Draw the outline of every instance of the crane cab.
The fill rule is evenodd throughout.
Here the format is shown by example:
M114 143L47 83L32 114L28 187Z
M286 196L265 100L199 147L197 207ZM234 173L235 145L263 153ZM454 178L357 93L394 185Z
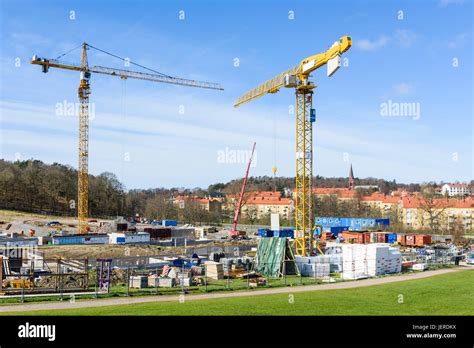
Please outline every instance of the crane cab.
M352 41L350 36L345 36L340 39L340 53L346 52L352 45Z

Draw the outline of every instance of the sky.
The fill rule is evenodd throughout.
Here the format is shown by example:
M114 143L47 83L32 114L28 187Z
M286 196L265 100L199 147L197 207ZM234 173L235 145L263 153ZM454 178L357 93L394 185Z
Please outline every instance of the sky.
M342 67L331 77L327 77L325 68L317 69L310 78L318 86L314 91L313 104L318 118L314 124L314 175L347 177L351 163L356 177L376 177L399 182L468 181L474 179L473 142L473 2L468 0L404 1L119 1L26 1L0 0L0 158L11 161L34 158L49 163L57 162L77 167L78 115L74 112L79 76L77 72L52 68L45 75L39 66L29 64L32 55L54 59L84 42L171 76L220 83L225 91L193 88L96 74L91 77L91 108L89 152L89 172L96 175L106 171L115 173L127 189L162 187L202 187L243 177L251 145L256 142L256 158L250 172L251 176L271 175L275 165L279 176L295 176L295 90L285 89L234 108L235 99L259 84L298 64L304 58L324 51L342 36L351 35L354 44L342 57ZM124 61L89 49L89 64L124 69ZM63 62L80 63L80 48L61 58Z

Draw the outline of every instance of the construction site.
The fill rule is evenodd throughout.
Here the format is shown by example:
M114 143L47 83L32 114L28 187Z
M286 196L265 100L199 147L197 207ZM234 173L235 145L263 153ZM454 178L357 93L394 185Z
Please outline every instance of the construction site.
M246 346L345 345L351 346L473 346L472 323L474 315L474 191L472 134L473 96L472 53L473 2L461 0L391 1L284 0L276 1L95 1L1 0L0 13L0 348L42 345L77 346Z
M80 82L77 91L80 105L78 141L77 217L49 219L7 212L2 217L0 243L2 247L1 290L0 303L29 302L69 298L94 299L101 297L176 294L194 294L221 291L326 284L377 278L452 267L467 267L474 262L474 237L467 235L457 242L447 235L398 233L390 232L390 218L320 217L313 206L313 127L316 123L316 112L312 104L315 84L310 75L316 70L325 67L329 78L341 67L341 58L352 46L351 36L343 36L324 51L303 59L294 66L246 93L235 101L234 108L287 87L295 93L296 149L296 163L284 164L290 166L296 164L295 181L294 227L280 227L280 213L271 213L271 226L241 228L239 222L256 143L253 145L233 214L232 224L209 226L185 224L173 219L154 220L145 216L119 217L111 220L95 219L89 207L89 97L91 93L91 75L99 74L126 79L133 79L220 91L224 88L219 84L172 77L128 60L129 64L148 71L144 72L89 65L88 51L93 50L123 61L127 59L85 43L53 59L34 55L30 63L39 66L44 74L56 69L64 69L78 74ZM76 51L81 51L79 63L73 65L62 62L61 57Z

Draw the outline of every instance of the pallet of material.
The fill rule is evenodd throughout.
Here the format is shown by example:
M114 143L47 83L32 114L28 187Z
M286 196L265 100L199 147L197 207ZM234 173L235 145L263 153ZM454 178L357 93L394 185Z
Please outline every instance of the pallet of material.
M251 279L249 282L249 286L252 287L257 287L266 286L266 279L264 278L254 278L256 279Z
M129 284L130 288L144 288L148 287L148 277L146 276L132 276L131 275Z
M158 278L158 287L162 287L169 288L174 287L176 284L176 279L174 278Z
M223 264L217 262L211 261L207 261L206 263L205 261L206 272L206 276L209 278L213 279L220 280L224 278Z
M414 270L424 271L428 269L428 265L424 263L420 263L418 264L414 264L412 267L413 271Z

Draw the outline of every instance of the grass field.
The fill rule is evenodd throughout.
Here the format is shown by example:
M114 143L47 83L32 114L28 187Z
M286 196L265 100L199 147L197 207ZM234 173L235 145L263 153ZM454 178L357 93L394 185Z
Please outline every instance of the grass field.
M147 303L127 305L61 310L56 310L10 313L16 315L474 315L474 270L467 270L428 278L352 289L315 291L290 294L280 294L261 296L199 300L195 301Z

